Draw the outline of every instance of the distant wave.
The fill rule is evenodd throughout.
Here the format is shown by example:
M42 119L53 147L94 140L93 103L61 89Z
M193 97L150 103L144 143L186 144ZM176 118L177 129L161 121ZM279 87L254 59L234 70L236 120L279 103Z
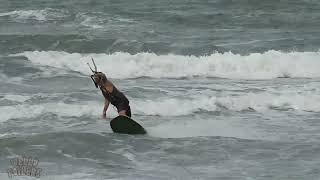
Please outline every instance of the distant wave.
M36 10L17 10L4 13L0 13L0 17L5 16L9 16L12 18L17 21L34 20L41 21L54 20L61 19L67 16L67 12L65 10L61 10L49 8L44 8L46 9Z
M99 70L105 72L109 77L122 79L142 77L165 78L175 78L201 76L204 77L217 77L235 79L270 79L282 77L301 78L316 78L320 77L320 52L283 52L271 50L264 53L254 53L247 55L234 54L230 52L224 53L214 53L208 56L186 56L170 54L168 55L158 55L151 53L140 53L132 55L128 53L119 52L111 54L88 54L72 53L53 51L29 51L13 55L14 56L26 56L32 63L80 72L84 74L88 74L89 70L86 63L91 61L92 56L98 66Z

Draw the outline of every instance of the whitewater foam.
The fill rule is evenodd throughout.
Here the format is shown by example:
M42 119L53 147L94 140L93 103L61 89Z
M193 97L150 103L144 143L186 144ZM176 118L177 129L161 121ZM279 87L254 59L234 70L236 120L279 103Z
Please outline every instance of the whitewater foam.
M268 93L261 93L257 94L249 93L247 95L237 96L229 96L218 98L217 102L217 106L222 106L230 110L236 111L249 110L253 110L261 112L267 111L271 109L276 109L287 110L291 109L301 111L305 111L320 112L320 95L312 94L308 95L308 94L304 95L295 93L276 95Z
M215 97L199 96L200 97L196 97L188 99L180 99L174 98L158 100L132 101L133 110L138 114L148 115L171 116L175 116L188 115L202 110L205 111L215 111L217 107L215 106L216 99Z
M0 112L1 122L3 122L7 121L11 119L15 119L24 118L24 119L37 117L38 116L42 114L49 113L53 113L60 116L78 117L83 116L91 116L95 117L100 116L102 111L100 107L104 106L103 105L95 102L89 102L85 104L66 104L62 102L57 102L59 103L48 103L32 105L25 104L10 106L0 106ZM110 116L111 115L116 115L116 113L111 107L109 111Z
M67 12L66 10L62 10L49 8L44 8L46 9L36 10L17 10L4 13L0 13L0 17L3 16L9 16L15 20L17 21L34 20L40 21L55 20L61 19L67 16Z
M290 110L303 111L320 112L320 95L316 94L304 94L292 93L276 95L277 94L263 93L256 94L252 93L247 93L249 94L238 96L227 95L225 96L219 97L203 95L193 96L187 99L181 97L173 98L167 98L150 100L129 98L132 111L132 113L138 115L177 116L181 116L193 114L202 111L212 112L225 110L234 111L254 110L263 113L269 113L270 110L280 110L285 111ZM53 113L59 116L74 117L88 116L93 117L100 117L104 102L94 101L87 102L78 104L67 104L62 102L52 103L45 103L33 105L23 104L8 106L0 106L0 111L1 123L10 119L23 118L32 118L47 113ZM28 97L12 96L5 96L7 98L19 101L23 101L29 99ZM110 118L117 115L116 109L111 106L110 107L107 113Z
M202 111L212 112L225 110L234 111L244 111L251 110L263 113L268 113L268 111L276 109L286 111L292 109L292 110L301 111L320 112L320 94L303 94L295 93L271 94L268 92L263 93L250 93L238 96L226 95L218 97L207 95L201 95L193 96L188 99L184 99L183 97L154 100L144 100L146 101L137 100L131 101L133 112L137 114L148 115L171 116L179 116L188 115Z
M247 55L234 54L230 52L222 53L215 53L208 56L187 56L168 54L170 55L158 55L151 53L140 53L132 55L128 53L119 52L111 54L88 54L72 53L52 51L29 51L13 55L14 56L26 56L31 62L42 65L66 69L80 72L84 74L90 73L86 63L90 61L93 56L100 70L106 73L109 77L122 79L129 78L145 77L162 78L175 78L199 76L208 77L217 77L235 79L271 79L281 77L304 78L320 78L320 60L320 52L287 52L289 53L271 50L264 53L254 53Z

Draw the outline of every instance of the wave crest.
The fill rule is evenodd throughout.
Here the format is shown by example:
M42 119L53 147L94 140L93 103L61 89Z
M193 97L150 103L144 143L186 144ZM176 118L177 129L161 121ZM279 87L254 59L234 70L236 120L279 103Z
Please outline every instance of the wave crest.
M282 77L303 78L316 78L320 77L320 52L291 52L287 53L271 50L264 53L254 53L247 55L234 54L230 52L222 53L214 53L208 56L187 56L168 54L170 55L158 55L151 53L140 53L132 55L128 53L119 52L111 54L88 54L72 53L53 51L30 51L14 55L24 56L34 63L58 68L62 68L87 74L90 72L86 64L93 56L98 66L99 70L105 72L109 77L122 79L129 78L145 77L162 78L175 78L199 76L206 77L215 77L235 79L270 79Z

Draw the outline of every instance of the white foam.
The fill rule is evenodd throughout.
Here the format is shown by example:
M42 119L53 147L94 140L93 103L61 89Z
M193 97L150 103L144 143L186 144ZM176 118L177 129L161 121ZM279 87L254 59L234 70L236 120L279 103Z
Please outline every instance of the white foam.
M299 111L303 111L320 112L320 94L301 94L297 93L279 94L261 93L257 94L249 93L248 94L239 96L226 95L221 97L202 95L193 96L188 99L184 99L181 97L150 100L129 98L132 111L133 114L142 115L175 116L195 114L200 111L206 111L210 112L223 110L221 108L233 111L254 110L263 113L268 113L268 111L275 109L282 109L284 110L291 109ZM12 119L21 118L30 118L38 116L45 113L53 113L62 116L73 116L77 117L86 116L100 117L103 109L103 102L92 101L80 104L66 104L62 102L56 103L48 103L32 105L25 104L9 106L0 106L0 116L2 122ZM111 117L117 115L116 109L110 106L106 116ZM13 96L13 99L22 101L29 98L25 97Z
M275 95L268 93L262 93L258 94L248 93L247 95L239 96L229 96L218 98L217 103L218 104L223 106L230 110L239 111L244 110L253 109L260 112L264 112L269 110L273 108L284 109L292 109L302 111L307 111L320 112L320 95L314 94L302 94L292 93L279 95Z
M209 111L215 111L216 109L216 104L215 106L216 98L214 97L200 96L188 99L180 99L176 98L158 100L132 101L132 108L134 111L134 113L148 115L172 116L178 116L191 114L198 111L202 110Z
M9 133L0 134L0 138L3 138L13 136L17 136L22 134L11 132Z
M74 117L87 116L100 117L102 114L103 103L99 104L98 102L88 102L85 104L66 104L61 102L59 103L50 103L31 105L26 104L10 106L0 106L0 114L1 120L0 122L4 122L11 119L25 118L23 119L36 117L42 114L48 113L52 113L56 114L60 116L76 116ZM117 114L116 112L113 108L109 108L108 112L108 116L114 116Z
M133 55L126 53L119 52L111 54L85 54L50 51L30 51L15 55L21 55L26 57L32 62L38 64L78 71L84 74L90 73L86 63L90 61L93 56L100 70L106 73L109 77L116 78L132 78L144 76L158 78L174 78L198 76L211 77L218 77L236 79L271 79L279 77L317 78L320 77L320 60L320 52L287 52L289 53L271 50L264 53L254 53L247 55L234 54L230 52L224 53L214 53L208 56L187 56L168 54L170 55L158 55L151 53L140 53Z
M66 11L56 9L46 8L45 9L37 10L17 10L4 13L0 13L0 17L3 16L9 16L14 19L19 21L22 20L29 20L31 19L39 21L54 20L63 18L63 17L67 16Z
M1 99L5 99L11 101L20 102L24 102L30 99L31 98L30 96L18 95L11 94L7 94Z

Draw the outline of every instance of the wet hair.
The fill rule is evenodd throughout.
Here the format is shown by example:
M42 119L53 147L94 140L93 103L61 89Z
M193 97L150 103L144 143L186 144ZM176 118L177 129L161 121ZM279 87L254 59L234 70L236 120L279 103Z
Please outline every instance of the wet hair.
M105 74L101 72L98 72L94 74L94 78L96 81L96 83L100 84L101 82L106 83L108 80Z

